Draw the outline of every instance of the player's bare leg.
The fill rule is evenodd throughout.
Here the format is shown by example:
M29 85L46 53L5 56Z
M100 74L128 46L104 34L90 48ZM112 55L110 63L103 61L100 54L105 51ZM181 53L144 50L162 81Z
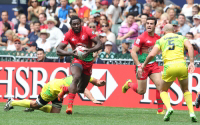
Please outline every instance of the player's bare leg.
M164 114L163 105L164 105L161 98L160 97L160 87L161 77L161 73L154 73L149 76L153 83L155 84L156 88L156 98L158 106L158 109L157 114Z
M161 79L160 86L160 93L161 91L160 96L167 109L167 111L164 117L164 121L169 121L170 119L171 114L172 116L173 110L170 103L170 99L167 90L168 92L168 90L173 82L166 82Z
M78 89L77 86L81 79L82 71L82 66L80 64L74 63L76 64L72 64L72 66L70 68L73 78L72 84L71 84L69 88L68 101L68 106L66 112L68 114L72 114L72 109L74 100Z
M186 103L189 110L189 112L192 122L197 122L197 119L194 113L194 111L192 101L192 96L190 92L188 90L188 79L183 79L185 80L179 80L180 86L184 95L184 98Z

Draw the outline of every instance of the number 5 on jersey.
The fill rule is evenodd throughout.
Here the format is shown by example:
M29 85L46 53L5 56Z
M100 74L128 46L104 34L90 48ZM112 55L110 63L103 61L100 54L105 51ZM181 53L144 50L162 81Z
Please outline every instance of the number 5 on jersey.
M169 40L168 43L169 47L168 50L174 50L175 48L175 44L171 42L175 41L173 40Z

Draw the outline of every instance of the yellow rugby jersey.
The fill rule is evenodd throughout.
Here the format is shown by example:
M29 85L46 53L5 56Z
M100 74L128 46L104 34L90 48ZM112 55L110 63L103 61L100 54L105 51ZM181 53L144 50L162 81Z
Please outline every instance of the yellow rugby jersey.
M156 41L156 45L154 46L157 46L161 51L162 49L162 56L164 63L164 65L168 63L172 63L172 61L175 62L179 61L181 62L185 62L184 57L184 44L185 40L187 40L186 38L180 35L178 35L173 33L169 33L167 34L160 39Z

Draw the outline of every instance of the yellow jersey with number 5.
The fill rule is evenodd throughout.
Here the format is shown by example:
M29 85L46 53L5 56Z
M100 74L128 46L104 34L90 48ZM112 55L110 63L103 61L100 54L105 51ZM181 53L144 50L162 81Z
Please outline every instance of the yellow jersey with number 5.
M156 45L154 46L157 46L161 51L162 49L162 56L164 63L164 65L169 63L184 62L185 62L184 57L184 44L185 40L188 40L183 36L172 33L169 33L165 35L160 39L156 41Z

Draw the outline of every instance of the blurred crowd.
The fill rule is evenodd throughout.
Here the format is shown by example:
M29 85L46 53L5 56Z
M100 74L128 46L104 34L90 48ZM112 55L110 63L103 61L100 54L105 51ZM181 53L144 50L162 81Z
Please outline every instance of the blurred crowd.
M29 0L27 10L19 6L12 9L15 16L12 20L8 20L9 15L7 11L5 10L1 12L0 31L0 48L4 48L5 51L14 51L32 53L36 53L39 62L51 62L52 60L45 58L45 52L55 52L56 47L63 39L66 32L71 29L70 23L70 18L74 15L81 17L83 27L84 26L88 26L98 36L103 44L103 50L93 54L95 58L95 63L104 63L98 57L112 58L117 54L130 54L131 49L135 39L144 32L146 31L146 19L153 16L158 19L158 21L155 32L160 36L164 36L163 27L167 24L171 23L174 27L175 33L182 35L188 38L193 46L196 48L195 53L198 54L200 49L200 3L194 3L194 0L185 0L186 4L182 7L173 3L169 0L146 0L146 4L141 4L139 0L113 0L111 4L106 0ZM70 62L70 57L59 57L57 62ZM66 51L71 51L70 45L66 47ZM27 16L23 13L27 11Z

